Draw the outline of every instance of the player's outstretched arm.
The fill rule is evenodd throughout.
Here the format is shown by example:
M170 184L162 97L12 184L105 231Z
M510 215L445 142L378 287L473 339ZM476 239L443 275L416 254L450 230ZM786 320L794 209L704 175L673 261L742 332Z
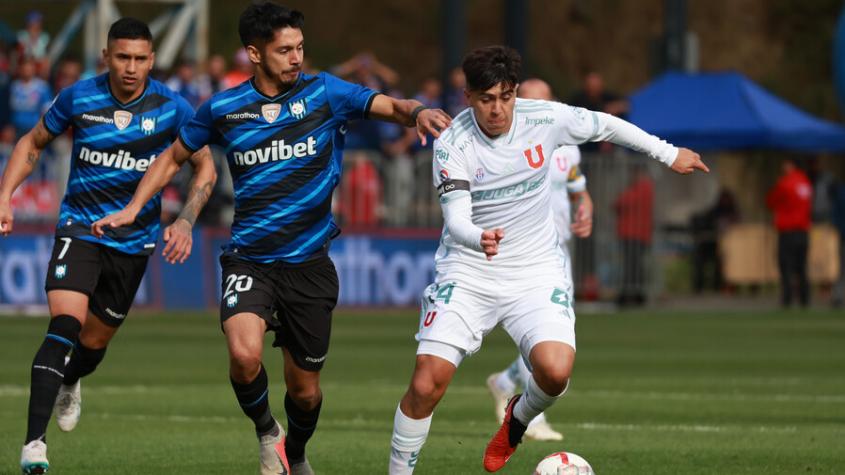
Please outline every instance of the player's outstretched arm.
M55 138L46 128L40 119L36 126L21 138L14 147L0 182L0 233L5 236L12 232L14 219L11 207L11 197L20 184L32 173L43 149Z
M94 235L101 238L104 234L106 226L113 228L131 224L145 204L157 193L167 185L183 164L193 153L178 140L159 155L143 176L131 200L121 211L105 217L92 224L91 231Z
M697 170L709 173L709 168L705 165L698 154L686 148L677 148L655 136L647 133L635 125L609 114L581 109L576 115L579 121L593 131L586 139L590 141L608 141L621 146L645 153L667 165L675 172L681 174L689 174ZM594 114L590 119L586 114Z
M192 247L192 228L210 196L217 179L217 175L210 149L205 146L192 155L189 161L193 169L194 174L189 193L185 205L175 221L164 230L163 240L167 243L162 253L166 261L172 264L183 263L190 256Z
M410 127L416 127L418 136L422 144L426 146L427 140L426 135L430 134L436 138L440 137L440 132L451 124L451 117L440 109L427 109L419 101L398 99L381 94L374 98L369 111L369 117L377 119L387 121Z

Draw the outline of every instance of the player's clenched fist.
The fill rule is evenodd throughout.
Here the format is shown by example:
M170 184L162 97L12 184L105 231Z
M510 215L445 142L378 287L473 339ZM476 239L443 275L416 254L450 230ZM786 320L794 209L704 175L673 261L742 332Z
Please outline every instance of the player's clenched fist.
M504 231L501 227L496 229L483 231L481 235L481 244L483 251L486 255L488 261L491 261L493 257L498 254L498 245L504 236Z
M693 173L696 168L705 172L709 172L709 168L702 162L700 155L686 148L680 148L677 156L671 167L674 172L681 174L688 174Z

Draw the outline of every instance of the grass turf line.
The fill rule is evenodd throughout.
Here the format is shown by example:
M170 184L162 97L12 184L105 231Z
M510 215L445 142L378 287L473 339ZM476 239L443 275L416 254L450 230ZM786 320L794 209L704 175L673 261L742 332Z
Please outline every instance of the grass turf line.
M578 353L571 391L548 412L549 420L567 436L562 443L525 442L501 473L526 474L546 454L565 449L587 457L599 474L746 474L841 473L841 442L845 433L845 316L826 312L796 313L772 312L745 314L654 314L582 315L578 321ZM65 435L52 422L48 434L50 462L55 472L64 474L161 473L210 474L255 473L257 448L250 422L241 414L228 383L225 345L215 314L168 314L130 317L117 336L99 370L83 382L83 418L75 431ZM369 313L341 311L335 317L331 350L322 379L326 399L318 430L307 451L318 473L368 474L385 472L394 410L410 378L415 348L416 312ZM491 401L484 385L487 374L505 368L515 356L514 345L498 329L486 339L481 351L464 363L437 411L416 474L483 473L480 457L495 428ZM46 329L46 319L0 317L0 473L16 473L25 426L30 363ZM264 356L271 382L271 404L281 421L283 392L280 351L269 346L270 335Z

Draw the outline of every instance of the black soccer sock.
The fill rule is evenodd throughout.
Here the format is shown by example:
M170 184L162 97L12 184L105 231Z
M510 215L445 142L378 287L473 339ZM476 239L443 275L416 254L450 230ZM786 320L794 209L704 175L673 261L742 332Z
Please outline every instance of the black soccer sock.
M31 373L31 384L28 417L28 426L25 444L40 438L46 441L46 431L54 404L61 384L64 377L65 359L67 355L76 342L81 328L80 322L74 317L67 315L60 315L51 319L45 339L34 357Z
M287 392L284 401L288 424L287 429L287 436L285 444L286 455L291 463L295 463L304 458L305 446L315 431L322 403L322 398L315 408L309 411L305 411L298 407Z
M96 349L91 349L85 346L81 343L77 343L73 350L69 361L65 369L65 374L63 384L69 386L74 385L79 379L92 373L103 359L106 352L106 348Z
M241 384L231 379L231 383L238 401L244 413L254 422L256 431L259 436L271 432L275 427L275 421L272 416L269 405L269 397L268 380L266 372L262 364L259 374L252 382L245 384Z

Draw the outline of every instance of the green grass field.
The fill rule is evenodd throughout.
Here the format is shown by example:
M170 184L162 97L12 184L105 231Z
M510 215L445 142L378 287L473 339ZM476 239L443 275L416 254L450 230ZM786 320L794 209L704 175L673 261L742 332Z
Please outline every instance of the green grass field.
M544 455L564 449L587 457L598 474L845 474L845 314L793 313L702 314L634 313L580 316L578 323L578 358L571 391L549 412L549 420L566 434L563 443L525 442L501 473L528 474ZM225 347L215 314L167 314L151 316L133 315L115 339L101 368L83 381L83 418L74 433L63 434L51 423L48 438L52 474L256 474L256 444L250 423L240 412L228 383ZM332 347L323 376L325 399L320 425L308 452L314 468L322 474L385 474L394 409L409 380L415 348L416 312L369 313L341 311L336 314ZM506 366L515 355L513 344L498 329L486 340L480 353L465 362L436 413L416 474L483 473L481 458L485 444L496 428L491 401L484 384L487 375ZM46 330L46 319L0 317L0 473L17 473L21 442L24 437L30 361ZM271 401L282 421L281 355L268 344L264 359L272 380Z

